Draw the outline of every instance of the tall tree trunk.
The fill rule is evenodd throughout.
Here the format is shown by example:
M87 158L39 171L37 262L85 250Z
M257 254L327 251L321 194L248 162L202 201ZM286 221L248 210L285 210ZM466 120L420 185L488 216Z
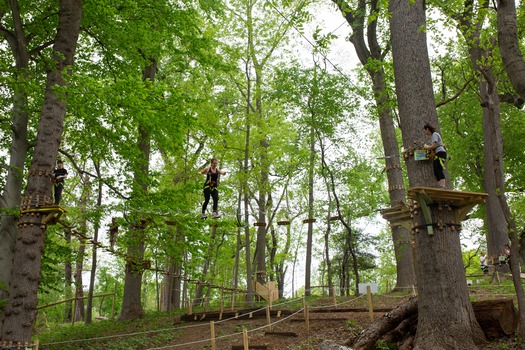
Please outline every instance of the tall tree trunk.
M305 296L311 296L311 274L312 256L313 234L313 222L314 212L313 208L314 204L314 177L315 155L315 131L312 123L310 134L310 139L309 143L310 149L310 153L308 171L308 225L307 234L306 251L305 274ZM314 118L313 114L311 118Z
M64 268L65 272L64 276L65 284L65 299L71 299L73 295L72 287L73 279L72 281L73 276L71 258L73 250L69 249L70 254L65 262L65 266ZM72 318L72 302L65 303L64 322L66 323L71 322ZM66 246L70 247L71 245L72 232L70 228L64 230Z
M122 321L138 318L142 318L145 314L141 302L142 281L143 271L142 265L145 251L145 238L146 218L139 216L135 218L129 233L131 237L128 248L127 257L124 286L124 292L121 313L118 319ZM146 127L139 123L138 130L138 138L137 143L141 158L139 161L139 168L135 170L134 178L134 182L138 189L137 197L147 196L148 186L145 180L149 173L149 168L151 148L150 134ZM157 67L157 61L154 59L150 59L151 64L143 69L143 81L149 80L154 83Z
M206 255L206 259L204 263L202 271L202 275L205 280L197 285L192 305L195 306L204 305L203 291L205 286L209 286L211 284L209 270L211 263L214 247L214 243L216 235L217 230L217 226L212 226L211 239L208 249L208 253Z
M424 228L415 236L416 258L416 272L419 296L418 303L418 322L414 350L450 349L477 349L476 343L484 341L484 335L475 318L465 279L459 235L448 226L433 235L428 234L423 215L416 215L414 219L414 225ZM404 0L391 0L388 7L391 12L390 23L395 80L404 150L412 149L414 142L422 137L424 123L430 123L438 127L438 122L434 99L427 47L426 33L423 29L426 23L424 0L416 0L412 2ZM417 162L411 157L406 157L406 163L410 186L436 187L436 183L430 162ZM443 210L439 211L437 207L430 207L430 214L432 222L454 223L454 213Z
M86 307L85 324L92 324L93 298L95 286L95 282L97 267L97 254L98 246L94 244L92 253L90 279L89 283L87 303ZM97 210L101 210L103 192L102 181L99 180L98 183L97 199L96 206ZM95 217L93 240L98 243L98 239L100 227L100 220L99 216ZM98 179L101 179L100 166L99 161L94 163Z
M474 12L474 7L468 4L458 18L460 29L468 45L469 56L474 69L480 78L478 86L483 108L484 163L483 180L484 191L489 195L486 201L487 243L488 257L496 257L503 254L504 245L508 243L508 232L507 223L498 197L499 193L498 183L502 182L503 174L499 180L494 170L495 162L503 166L503 141L500 124L500 103L494 75L491 67L486 65L491 61L491 54L484 44L480 42L483 21L483 17ZM489 6L486 1L484 7Z
M84 238L80 238L80 244L78 249L74 275L75 293L76 302L75 305L75 309L73 312L73 319L75 322L84 320L85 312L84 302L83 281L83 265L85 253L86 243ZM83 224L85 225L85 221Z
M19 206L21 199L24 164L30 144L27 139L28 113L28 96L21 84L15 84L14 90L12 122L11 126L12 134L11 146L9 152L9 166L5 183L0 200L0 209L2 216L0 223L0 286L4 285L7 289L11 276L14 251L18 229L17 225ZM29 56L23 25L17 1L11 1L11 10L13 18L13 32L7 31L1 31L7 40L15 59L15 66L17 74L15 80L25 81L27 74L26 70L28 66ZM0 287L0 299L6 299L8 294ZM1 313L0 318L0 329L5 314Z
M525 100L525 62L523 59L523 55L519 47L518 28L516 12L516 5L514 0L498 0L497 12L498 42L500 51L507 75L513 87L521 99Z
M385 81L385 73L383 68L372 62L383 62L383 54L377 38L377 19L368 21L365 27L365 21L368 4L370 16L379 12L377 0L369 1L359 0L357 10L352 10L347 1L333 0L338 6L343 15L352 29L350 41L354 46L358 57L361 63L365 68L372 81L372 89L377 109L381 134L389 192L390 207L398 206L405 202L406 195L405 191L399 151L394 124L394 113L390 107L391 101ZM410 243L410 234L409 230L400 226L396 226L391 228L396 262L396 289L404 289L415 284L414 258ZM368 42L368 47L365 40L365 28Z
M82 0L60 0L60 7L57 32L53 48L53 66L49 67L49 71L47 77L46 88L31 166L23 201L25 205L34 208L51 203L51 189L49 178L53 171L60 143L66 111L66 96L55 94L54 86L66 86L63 76L64 69L72 65L79 34L82 11ZM5 312L6 317L2 329L2 340L9 340L25 342L30 342L34 323L37 313L36 309L38 302L37 293L40 280L41 258L44 247L44 239L46 231L46 225L29 225L31 215L21 215L19 233L16 241L12 272L9 287L9 297Z

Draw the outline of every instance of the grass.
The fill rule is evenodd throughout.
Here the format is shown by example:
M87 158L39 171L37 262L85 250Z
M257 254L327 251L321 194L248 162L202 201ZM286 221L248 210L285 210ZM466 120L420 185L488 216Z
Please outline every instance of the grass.
M55 325L51 331L39 334L38 338L42 348L53 350L74 350L101 349L114 350L145 349L163 345L177 338L180 333L176 331L179 326L177 321L180 314L172 313L150 313L144 318L127 322L116 322L112 320L97 321L91 324L78 323L73 326L69 325Z

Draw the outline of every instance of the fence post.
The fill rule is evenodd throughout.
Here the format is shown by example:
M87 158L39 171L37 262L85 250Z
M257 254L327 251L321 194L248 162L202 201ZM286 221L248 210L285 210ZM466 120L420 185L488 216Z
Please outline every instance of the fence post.
M243 328L243 340L244 350L249 350L249 346L248 337L247 329L245 328Z
M211 349L214 350L216 349L215 339L215 335L214 320L210 321L210 325L211 343Z
M373 305L373 303L371 289L370 285L367 285L366 290L367 288L367 295L369 307L369 312L371 322L372 321L374 320Z
M309 309L307 305L305 307L305 317L306 331L306 335L308 339L309 337Z
M116 296L117 290L117 283L115 283L114 288L113 298L112 307L112 311L111 315L113 319L115 315Z
M270 311L270 307L268 304L266 307L266 314L267 324L270 332L271 330L272 332L271 322Z

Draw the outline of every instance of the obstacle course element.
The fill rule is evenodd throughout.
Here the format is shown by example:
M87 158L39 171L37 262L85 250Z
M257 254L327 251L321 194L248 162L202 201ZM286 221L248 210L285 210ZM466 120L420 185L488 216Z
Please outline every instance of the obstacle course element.
M27 204L22 201L20 213L20 219L18 225L20 227L32 226L34 225L42 227L40 228L45 228L50 225L54 225L58 223L61 217L67 211L58 205L46 204L39 205L31 204Z
M415 187L408 190L408 197L414 201L412 215L418 215L418 205L423 213L428 234L433 236L435 227L440 228L448 226L455 230L461 230L461 223L465 218L472 208L478 204L482 204L488 196L488 193L468 192L442 189L438 188L420 187ZM454 222L446 223L436 223L432 222L430 206L437 206L438 210L445 208L449 210L453 210L455 218ZM413 230L418 231L419 227L414 227Z
M429 235L434 235L434 228L442 228L448 225L453 230L461 230L461 223L466 217L470 210L478 204L482 204L488 196L488 193L468 192L426 187L413 187L408 190L408 196L411 201L409 205L400 205L385 209L381 211L383 218L387 220L392 227L401 226L412 230L417 233L421 227L414 227L414 217L421 211L424 217L425 224L423 226L426 228ZM436 205L439 211L445 209L450 211L454 210L454 221L450 223L432 222L430 207Z

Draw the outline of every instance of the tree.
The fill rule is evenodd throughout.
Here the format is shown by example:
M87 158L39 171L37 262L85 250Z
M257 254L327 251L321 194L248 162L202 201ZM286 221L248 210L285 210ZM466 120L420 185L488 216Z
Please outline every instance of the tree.
M525 62L521 51L519 45L518 28L516 10L516 5L514 0L497 0L497 16L498 38L498 43L505 68L508 77L517 94L525 101Z
M40 73L37 67L30 67L30 59L40 60L37 57L52 44L52 39L37 35L32 31L43 26L49 27L44 32L52 32L53 21L46 20L50 14L47 12L55 10L50 6L44 10L47 4L42 1L42 8L37 7L39 12L26 17L25 12L35 8L35 4L21 7L17 0L2 4L6 8L0 8L0 36L6 40L14 61L14 69L10 72L12 85L6 82L6 86L10 86L9 90L13 94L7 100L12 102L11 136L9 151L9 164L3 166L7 170L0 200L0 209L2 213L2 219L0 223L0 284L8 285L11 276L15 242L18 231L17 225L19 206L21 199L25 163L31 144L28 138L28 126L32 109L30 85L31 77L36 77L36 80L40 79ZM0 288L0 299L4 299L6 295L3 288ZM32 17L29 22L22 19ZM11 17L4 15L11 11ZM33 100L41 100L34 95ZM8 62L5 67L12 66ZM12 23L9 23L8 19L12 19Z
M72 66L79 33L82 14L82 0L61 0L58 16L58 25L54 42L52 55L47 76L46 89L32 161L23 201L28 207L33 208L43 205L47 205L51 199L51 190L47 174L51 174L53 170L60 143L66 111L67 87L68 83L65 75ZM2 339L25 342L30 342L33 324L36 318L37 294L40 279L41 255L44 248L44 239L46 231L46 225L33 225L23 224L28 220L22 217L18 237L15 248L14 262L9 289L9 299L5 314L6 318L2 330Z
M474 316L465 281L459 237L449 226L434 235L428 235L425 229L415 236L416 260L416 274L418 285L418 323L414 349L478 349L475 344L484 341L484 336ZM391 12L390 25L395 80L404 150L412 148L413 142L421 137L423 126L426 122L438 125L437 114L434 99L425 31L426 19L424 0L411 1L395 0L388 3ZM409 183L411 187L417 186L436 187L430 164L421 164L409 156L406 161ZM439 211L434 206L431 210L432 221L453 222L453 212ZM414 224L419 226L425 223L419 214Z
M377 0L368 3L362 0L358 1L357 8L353 10L348 1L333 0L352 29L350 41L354 46L359 59L371 79L371 86L373 93L379 121L388 184L390 203L391 208L405 204L405 190L398 144L394 124L394 115L388 82L384 67L384 53L377 36L378 19L381 9ZM405 288L413 286L415 282L414 260L410 243L409 230L401 226L392 226L392 233L397 269L396 288ZM368 9L368 20L365 25L367 11ZM365 28L367 34L365 39Z

